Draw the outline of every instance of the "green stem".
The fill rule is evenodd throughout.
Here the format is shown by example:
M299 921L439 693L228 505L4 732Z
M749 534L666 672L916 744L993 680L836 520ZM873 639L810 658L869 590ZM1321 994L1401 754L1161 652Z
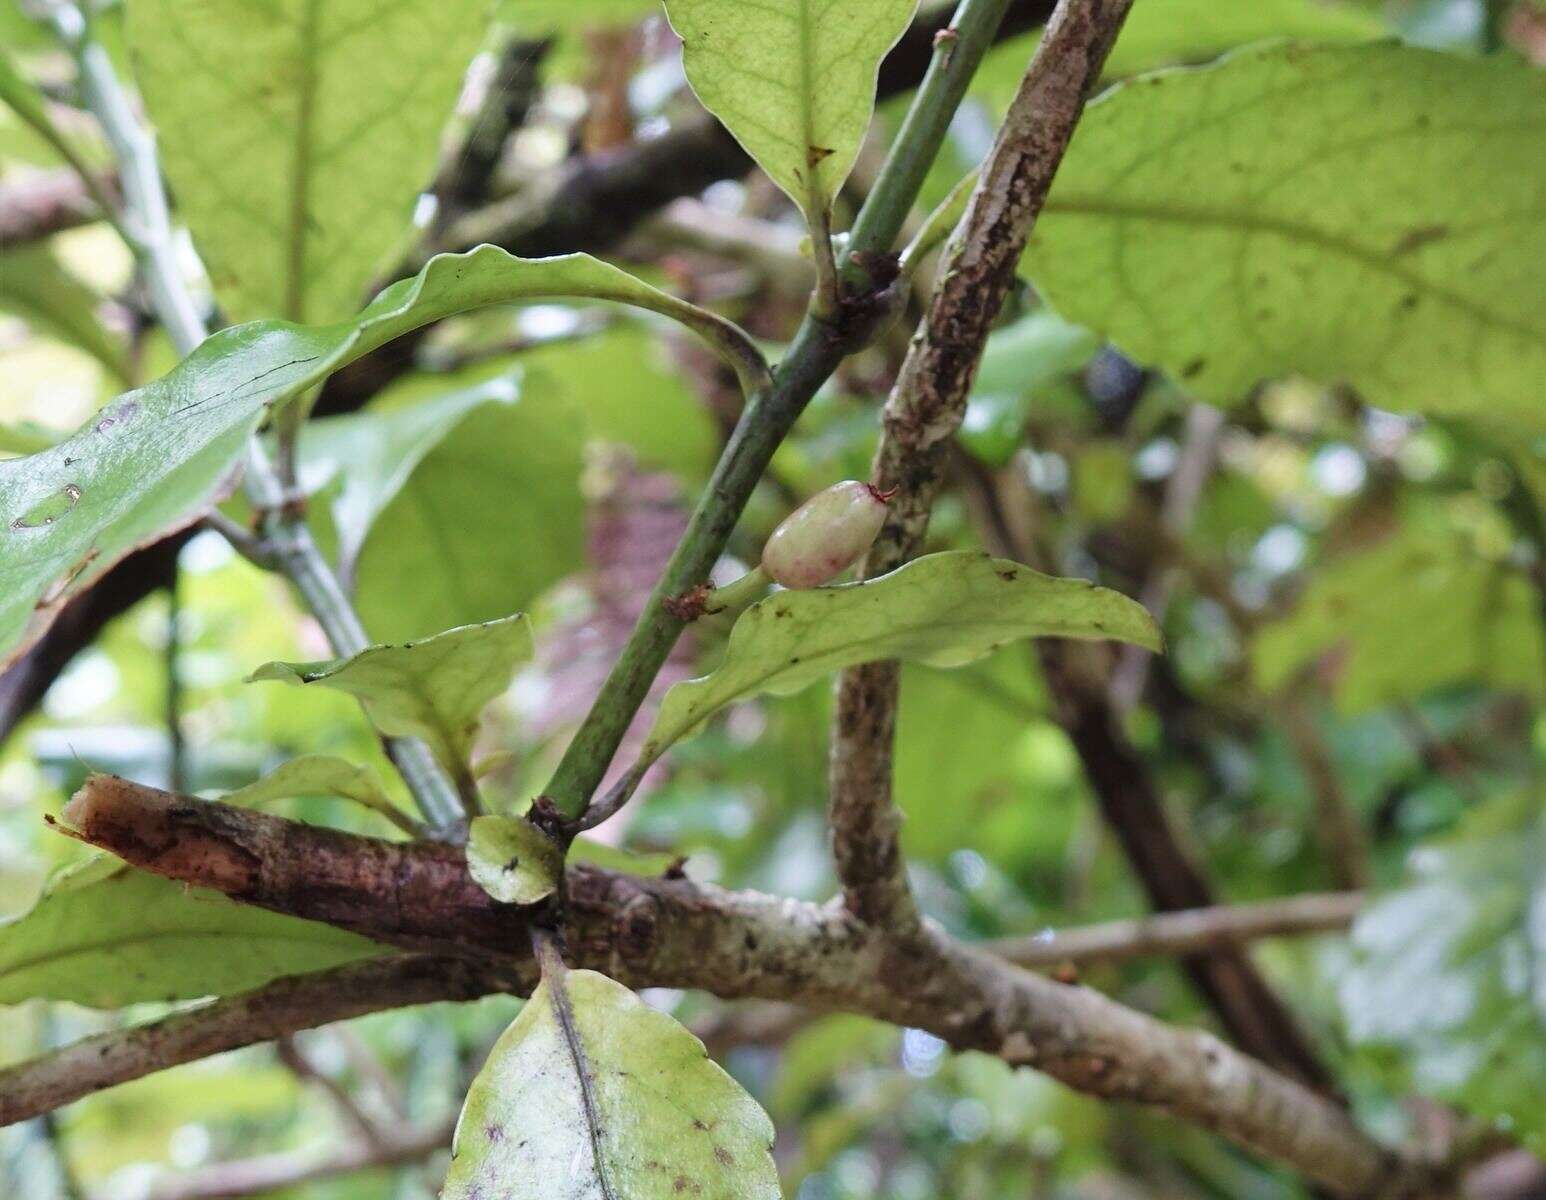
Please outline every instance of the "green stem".
M585 811L659 671L685 626L668 603L706 580L771 458L813 395L847 356L877 334L884 302L867 271L856 266L866 255L891 252L946 134L951 119L1011 0L963 0L956 14L955 36L938 39L933 59L879 177L855 223L844 273L851 289L835 321L818 316L819 304L814 302L767 388L752 394L683 535L628 640L551 779L545 794L563 816L575 820Z
M54 26L77 60L85 102L101 124L118 161L126 210L135 219L129 245L139 261L155 311L178 353L186 356L206 338L209 330L177 261L171 221L153 136L138 120L105 48L91 38L88 25L79 8L63 3L52 10ZM341 657L356 653L371 643L329 563L322 556L256 436L250 442L244 486L256 510L266 513L265 548L296 588ZM464 812L463 801L424 743L410 739L384 739L387 750L424 815L442 837L455 829Z

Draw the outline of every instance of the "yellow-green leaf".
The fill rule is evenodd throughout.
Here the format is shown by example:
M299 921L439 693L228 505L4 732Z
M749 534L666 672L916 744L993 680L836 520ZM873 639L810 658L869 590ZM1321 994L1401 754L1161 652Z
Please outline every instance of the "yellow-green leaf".
M689 81L704 106L714 113L781 189L790 195L808 216L827 209L851 169L873 114L878 65L906 29L918 4L913 0L666 0L667 17L684 42L684 66Z
M485 815L471 821L466 853L470 874L493 898L504 903L535 904L556 890L564 859L563 850L550 838L525 819L501 815Z
M834 587L779 592L747 609L735 622L722 663L709 675L672 686L664 700L638 766L645 766L724 706L763 693L790 694L846 666L881 659L897 659L940 667L960 667L1009 642L1039 636L1119 640L1158 650L1161 639L1152 619L1137 601L1082 580L1049 577L1015 562L973 552L950 552L925 556L875 580Z
M701 1042L668 1015L652 1009L615 981L592 971L549 971L513 1024L504 1032L469 1091L458 1125L442 1200L571 1196L672 1200L695 1194L722 1200L778 1200L781 1193L771 1154L773 1123L738 1083L708 1058Z
M280 316L299 321L337 320L353 312L372 278L404 244L417 195L432 181L439 137L488 22L490 0L410 0L389 4L361 0L136 0L129 7L129 33L138 81L159 134L164 166L224 308L237 319Z
M1024 262L1025 270L1061 315L1099 331L1139 362L1165 368L1203 400L1241 402L1260 381L1292 374L1353 385L1367 402L1384 408L1451 414L1490 412L1546 426L1538 385L1546 369L1546 230L1539 148L1546 126L1546 77L1519 62L1454 56L1383 43L1348 47L1277 46L1238 53L1213 67L1156 74L1122 85L1089 109L1064 161Z
M330 926L235 903L217 892L182 885L132 868L105 854L74 866L56 878L29 912L0 927L0 1005L35 999L64 1000L104 1009L142 1002L187 1000L247 990L282 976L319 970L384 953L382 945Z
M348 658L308 663L269 662L250 675L250 681L280 681L299 686L318 685L346 692L359 698L372 722L384 735L423 738L443 766L457 779L466 776L482 709L510 686L517 668L532 657L533 639L529 618L520 614L505 619L453 629L422 640L398 645L374 646Z

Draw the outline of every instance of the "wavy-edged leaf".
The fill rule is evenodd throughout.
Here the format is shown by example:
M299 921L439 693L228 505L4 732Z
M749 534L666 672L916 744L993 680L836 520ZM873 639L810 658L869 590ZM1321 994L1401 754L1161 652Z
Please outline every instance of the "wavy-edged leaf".
M400 828L412 828L412 821L390 798L380 778L372 768L331 755L311 754L288 760L260 779L223 797L226 804L253 806L277 800L311 796L333 796L351 800L377 813Z
M1120 640L1158 651L1161 638L1149 613L1134 600L1083 580L1046 576L1018 563L975 552L961 551L926 555L878 579L840 586L778 592L747 609L734 624L722 663L709 675L675 685L667 692L637 767L642 769L724 706L764 693L790 694L846 666L887 658L940 667L965 666L1010 641L1042 636Z
M1390 44L1351 47L1278 46L1239 53L1210 68L1157 74L1120 87L1090 108L1070 147L1024 261L1024 269L1060 313L1103 334L1138 361L1162 367L1207 401L1237 403L1263 380L1294 373L1351 385L1378 407L1452 414L1491 411L1546 424L1537 389L1546 367L1545 176L1535 165L1546 124L1546 79L1522 64L1458 57Z
M518 1197L672 1200L695 1194L722 1200L779 1200L780 1186L771 1153L773 1123L738 1083L708 1058L701 1042L668 1015L649 1008L630 991L598 972L549 970L526 1006L496 1044L469 1092L458 1124L442 1200Z
M667 17L684 42L684 68L695 93L767 173L810 217L827 209L850 172L872 117L879 63L908 27L918 0L698 0L665 0Z
M324 969L383 954L387 949L360 936L325 925L234 903L216 891L194 889L130 867L105 854L77 865L56 876L31 911L0 927L0 1005L39 998L63 1000L100 1008L115 1008L139 1002L188 1000L251 989L278 977Z
M121 338L111 333L95 315L102 298L63 266L45 243L22 246L0 254L0 309L22 318L38 333L51 336L87 352L104 365L119 382L128 382L130 377L126 345Z
M406 239L417 195L431 182L440 134L486 28L491 0L417 0L385 5L373 0L137 0L129 8L129 34L136 76L157 129L165 168L224 308L238 319L280 315L296 321L336 320L353 311L372 278Z
M350 693L360 700L375 727L386 735L424 739L446 770L457 778L465 778L482 708L509 687L519 666L533 656L533 637L529 617L520 614L499 620L456 628L416 642L371 647L349 658L307 663L268 662L252 674L248 681L278 681L300 686L317 685Z
M1353 1042L1397 1051L1418 1092L1463 1106L1485 1117L1507 1119L1509 1131L1538 1153L1546 1149L1546 1109L1541 1104L1541 1081L1546 1071L1546 828L1538 797L1506 797L1472 813L1459 836L1423 846L1413 855L1408 879L1397 889L1375 900L1358 918L1353 930L1354 961L1339 982L1339 999Z
M470 825L466 853L470 874L493 899L506 903L533 905L551 894L556 888L564 860L563 850L548 836L523 818L501 815L485 815L474 819Z
M412 329L458 312L491 304L555 297L594 298L646 308L685 322L750 376L762 359L729 323L641 282L620 269L582 253L529 261L485 245L464 254L436 256L418 275L386 288L355 320L317 327L263 320L214 334L169 374L112 402L71 438L37 455L0 463L0 664L13 652L30 624L35 637L59 604L138 544L199 513L228 476L265 409L291 399L350 361Z

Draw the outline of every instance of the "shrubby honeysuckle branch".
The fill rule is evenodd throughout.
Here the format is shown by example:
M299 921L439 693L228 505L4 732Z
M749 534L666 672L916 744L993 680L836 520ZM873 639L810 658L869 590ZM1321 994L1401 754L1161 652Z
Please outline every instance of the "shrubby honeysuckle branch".
M698 885L680 877L644 878L577 865L569 870L566 902L558 915L570 965L604 972L630 987L662 986L701 989L723 997L791 1001L818 1009L849 1011L932 1032L957 1049L980 1050L1045 1072L1088 1095L1153 1105L1284 1163L1346 1197L1416 1196L1428 1173L1368 1139L1338 1105L1204 1033L1167 1025L1081 987L1031 974L924 926L904 940L836 908ZM544 910L496 903L471 877L461 856L445 846L377 841L100 776L91 778L64 814L76 835L169 878L218 889L239 901L339 925L401 947L454 949L457 959L382 959L277 984L210 1006L219 1019L202 1022L198 1010L166 1019L174 1062L274 1035L277 1017L245 1021L243 1005L271 1014L277 1002L294 1022L333 1019L423 995L426 967L442 964L428 999L501 988L526 992L537 982L529 945L533 918ZM75 1070L90 1061L154 1056L157 1034L134 1030L105 1036L0 1073L0 1121L18 1120L115 1081L110 1067L86 1073L85 1091L71 1091ZM353 989L354 1008L341 1008L339 980L377 980ZM295 1013L297 994L313 1001L313 1012Z

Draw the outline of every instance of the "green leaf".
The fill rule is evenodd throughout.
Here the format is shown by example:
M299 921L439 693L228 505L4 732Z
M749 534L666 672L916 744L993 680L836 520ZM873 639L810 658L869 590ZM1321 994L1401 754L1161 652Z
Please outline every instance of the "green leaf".
M593 971L549 971L515 1022L500 1038L469 1092L457 1128L443 1200L558 1195L626 1197L630 1200L680 1200L685 1195L713 1196L717 1200L777 1200L782 1195L771 1153L773 1123L739 1084L708 1058L701 1043L667 1014L651 1009L620 984Z
M360 700L375 727L387 736L416 737L427 742L443 766L456 778L465 778L482 708L509 688L518 666L532 658L533 640L529 618L522 613L505 619L453 629L423 640L400 645L374 646L348 658L310 663L269 662L253 673L248 681L280 681L299 686L317 685L350 693Z
M1282 46L1240 53L1209 69L1158 74L1118 88L1090 109L1073 140L1023 266L1058 312L1103 334L1136 360L1171 372L1201 399L1237 403L1259 382L1292 373L1353 385L1367 402L1384 408L1455 414L1485 410L1543 423L1537 383L1546 371L1546 275L1535 267L1546 255L1546 228L1539 220L1538 142L1546 122L1546 78L1519 63L1461 58L1393 45L1317 48Z
M1323 42L1374 40L1390 33L1387 24L1373 14L1323 0L1255 0L1248 4L1219 4L1211 0L1147 0L1134 8L1108 58L1105 71L1107 76L1124 76L1168 65L1199 63L1249 43L1277 39Z
M108 855L87 860L57 876L30 912L0 927L0 1003L11 1004L37 998L68 1001L100 1008L116 1008L139 1002L188 1000L250 989L282 976L319 970L385 953L375 942L330 926L236 904L214 890L194 889L130 868Z
M40 454L0 463L0 663L16 649L41 598L49 597L32 623L31 635L39 634L58 605L135 546L196 515L216 495L265 409L291 399L353 360L410 330L462 311L492 304L555 297L587 297L644 307L682 321L737 363L742 372L756 373L742 334L720 319L643 283L617 268L582 253L529 261L487 245L464 254L436 256L416 277L389 286L353 321L309 327L274 321L255 322L218 332L163 378L118 398L71 438Z
M95 314L103 300L62 265L45 243L34 243L0 254L0 309L26 320L35 331L73 345L96 358L122 383L130 379L126 347L122 339L108 331Z
M418 0L385 6L372 0L137 0L129 6L129 35L140 86L160 137L162 161L224 308L238 319L280 315L296 321L337 320L354 311L369 282L406 240L417 195L431 182L441 132L486 29L490 0Z
M321 494L337 484L327 502L337 542L337 558L348 574L352 569L377 518L402 491L422 462L477 408L490 403L517 403L521 390L519 378L503 376L425 402L385 411L371 411L309 421L300 440L299 468L302 487L310 495Z
M1259 687L1272 692L1289 684L1302 669L1328 651L1342 651L1335 664L1334 701L1342 713L1361 713L1393 702L1416 699L1442 686L1481 681L1493 687L1540 695L1546 654L1535 588L1517 568L1478 555L1465 538L1418 523L1371 549L1328 563L1313 577L1293 612L1258 629L1251 646L1252 676Z
M1412 857L1409 881L1362 912L1353 929L1355 960L1340 982L1339 998L1354 1043L1397 1050L1418 1091L1490 1118L1507 1118L1510 1133L1536 1152L1546 1151L1546 1109L1540 1104L1540 1082L1546 1075L1546 855L1546 821L1537 798L1512 797L1475 812L1460 836L1420 848Z
M827 211L852 167L872 117L879 64L910 23L918 0L764 0L750 5L739 0L666 0L667 17L684 42L684 67L690 84L706 108L716 115L770 177L811 217Z
M354 566L356 604L367 627L385 639L419 637L453 625L476 623L528 607L545 589L584 566L584 504L580 488L585 428L579 407L541 376L527 375L518 398L494 399L474 408L449 427L376 520ZM411 589L401 586L406 577L416 581Z
M1056 380L1081 368L1099 350L1099 339L1087 329L1068 323L1050 311L1039 310L994 333L986 345L960 433L961 444L974 456L993 465L1005 465L1020 446L1035 395Z
M300 756L284 763L259 780L223 797L227 804L254 806L276 800L310 796L335 796L349 799L379 814L399 827L411 826L411 819L391 800L380 778L372 768L329 755L314 754Z
M1136 601L1083 580L1053 578L1014 562L962 550L924 556L877 580L834 587L779 592L747 609L734 624L722 663L710 675L674 685L666 694L636 770L644 768L724 706L764 693L788 695L848 665L893 658L938 667L959 667L975 661L1008 642L1038 636L1115 639L1158 650L1161 638L1150 616Z
M537 903L555 891L564 860L563 851L551 838L523 818L487 814L475 819L470 824L466 855L471 875L488 894L500 902L529 905Z

